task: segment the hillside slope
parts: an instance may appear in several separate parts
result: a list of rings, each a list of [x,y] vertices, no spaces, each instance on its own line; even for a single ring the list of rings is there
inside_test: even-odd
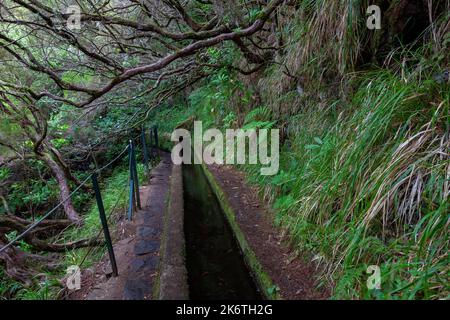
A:
[[[264,68],[249,75],[224,67],[195,88],[189,95],[189,109],[181,101],[173,109],[155,113],[155,124],[165,120],[163,125],[168,132],[185,119],[202,120],[204,127],[235,128],[280,128],[282,137],[281,170],[276,176],[261,177],[258,166],[241,166],[250,181],[258,186],[261,194],[275,209],[274,221],[300,252],[310,252],[309,258],[321,266],[323,282],[332,286],[334,298],[435,299],[448,297],[448,270],[449,179],[450,175],[449,148],[449,102],[450,94],[448,78],[449,12],[444,2],[437,2],[427,9],[427,1],[414,5],[405,1],[381,4],[385,12],[381,30],[371,31],[365,26],[364,3],[356,4],[351,1],[300,1],[295,12],[281,11],[277,22],[285,32],[270,35],[275,43],[283,47]],[[219,61],[239,61],[241,53],[225,44],[220,50],[210,49],[210,53]],[[381,290],[369,290],[366,284],[372,264],[381,268]],[[411,24],[411,15],[418,18]]]

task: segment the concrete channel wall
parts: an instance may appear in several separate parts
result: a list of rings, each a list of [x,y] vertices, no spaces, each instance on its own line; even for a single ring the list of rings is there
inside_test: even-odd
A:
[[[187,273],[185,259],[184,213],[183,184],[182,165],[173,165],[170,183],[169,199],[165,216],[163,240],[162,243],[162,258],[160,268],[160,278],[157,287],[155,297],[161,300],[185,300],[189,299],[189,292],[187,278]]]
[[[157,285],[155,297],[162,300],[185,300],[189,299],[189,290],[187,276],[185,249],[184,220],[183,180],[182,171],[182,166],[178,165],[174,165],[172,171],[169,196],[165,219],[163,240],[162,245],[162,258],[160,268],[160,275],[159,284]],[[273,282],[262,266],[248,243],[244,234],[236,221],[236,213],[229,203],[226,195],[212,173],[205,164],[201,166],[206,177],[216,196],[242,252],[244,259],[258,286],[262,294],[265,299],[282,299],[276,290],[271,290],[274,286]]]
[[[245,236],[236,219],[236,213],[229,202],[226,194],[220,186],[218,182],[206,164],[202,164],[201,166],[206,177],[224,213],[239,246],[245,262],[248,268],[255,280],[259,288],[264,299],[271,300],[280,300],[282,299],[276,290],[272,290],[275,286],[272,280],[258,260],[256,255],[248,243]]]

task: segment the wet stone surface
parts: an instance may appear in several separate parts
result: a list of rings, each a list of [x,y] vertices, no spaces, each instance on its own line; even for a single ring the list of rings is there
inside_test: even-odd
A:
[[[147,300],[151,298],[152,290],[152,288],[147,281],[142,281],[142,279],[138,277],[139,278],[127,279],[124,290],[123,297],[124,300]]]
[[[135,259],[132,263],[131,268],[132,272],[140,272],[144,271],[149,272],[156,270],[158,266],[159,261],[159,257],[158,256],[150,255],[146,255],[139,258],[140,259]]]
[[[155,225],[157,225],[157,223],[160,217],[150,215],[150,214],[143,216],[143,225],[146,226],[150,226],[154,228]]]
[[[154,279],[157,275],[159,262],[159,253],[161,245],[161,239],[163,228],[164,213],[166,208],[166,200],[169,190],[169,184],[171,169],[170,156],[164,153],[161,164],[153,170],[150,185],[151,191],[145,205],[136,220],[137,224],[136,236],[134,248],[134,256],[129,267],[129,273],[124,288],[123,293],[124,299],[135,300],[147,300],[152,298]]]
[[[137,236],[141,238],[148,238],[150,239],[158,235],[160,235],[159,234],[161,230],[160,228],[155,228],[147,226],[142,226],[137,229]]]
[[[91,277],[89,286],[83,285],[82,289],[74,299],[97,300],[153,300],[154,289],[159,270],[161,241],[163,230],[163,225],[167,202],[172,166],[170,154],[161,152],[161,161],[151,170],[152,177],[148,183],[141,181],[140,192],[142,209],[134,213],[132,221],[124,221],[117,226],[115,233],[118,241],[113,244],[118,268],[118,277],[104,277],[105,273],[111,273],[109,259],[106,255],[102,261],[95,268],[95,278]]]
[[[136,243],[135,250],[135,254],[138,255],[142,255],[151,253],[155,253],[159,251],[160,244],[160,240],[141,240]]]

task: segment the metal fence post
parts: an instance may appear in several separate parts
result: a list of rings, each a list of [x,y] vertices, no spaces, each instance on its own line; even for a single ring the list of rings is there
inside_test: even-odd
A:
[[[131,178],[130,180],[130,186],[129,201],[129,205],[128,212],[127,216],[129,221],[131,221],[133,217],[134,201],[134,182]]]
[[[155,147],[157,148],[159,147],[158,138],[158,130],[156,124],[154,128],[155,143]]]
[[[159,149],[158,132],[157,127],[155,124],[153,131],[154,131],[155,147],[155,153],[158,158],[159,156]]]
[[[141,209],[141,205],[139,189],[139,183],[137,169],[136,159],[134,146],[132,140],[131,142],[131,149],[132,173],[130,173],[134,176],[133,183],[134,181],[135,196],[138,210],[139,209]]]
[[[111,238],[107,222],[107,220],[102,199],[100,189],[98,183],[97,177],[97,173],[92,174],[92,181],[97,203],[99,213],[106,242],[112,269],[112,273],[114,277],[118,277],[118,271],[114,252]]]
[[[150,148],[150,159],[152,162],[154,158],[153,141],[153,129],[152,126],[149,130],[150,134],[150,142],[149,140]]]
[[[145,131],[142,127],[141,138],[141,140],[143,153],[144,163],[146,167],[147,171],[149,168],[149,162],[147,146],[145,135]]]
[[[130,140],[129,145],[129,164],[130,184],[129,201],[128,216],[128,220],[132,221],[135,198],[134,181],[133,163],[132,158],[132,140]]]

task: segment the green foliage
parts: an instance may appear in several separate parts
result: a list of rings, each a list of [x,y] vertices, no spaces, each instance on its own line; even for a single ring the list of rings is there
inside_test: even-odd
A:
[[[268,292],[269,296],[273,296],[274,295],[281,290],[280,289],[278,286],[275,285],[267,289],[267,294]]]
[[[86,84],[91,82],[93,78],[93,76],[89,74],[85,73],[81,73],[74,71],[66,71],[62,76],[62,80],[65,81],[69,83],[80,84]]]
[[[255,121],[266,121],[271,119],[271,115],[272,113],[270,109],[268,107],[264,106],[265,107],[260,107],[252,109],[245,117],[245,123],[249,123]]]
[[[106,250],[104,246],[100,246],[91,251],[85,248],[64,252],[58,269],[51,272],[44,271],[36,276],[32,286],[26,288],[21,284],[11,280],[3,274],[4,271],[0,267],[0,297],[3,298],[25,300],[45,300],[57,298],[58,294],[61,289],[60,279],[65,275],[65,271],[68,266],[75,265],[85,268],[91,266],[100,260]],[[102,196],[109,223],[110,229],[113,232],[116,223],[126,217],[126,211],[128,203],[128,182],[129,175],[128,166],[116,168],[113,174],[102,183]],[[83,217],[85,222],[81,227],[77,227],[69,229],[51,240],[55,243],[62,243],[100,236],[103,237],[97,206],[95,201],[90,194],[86,199],[84,205],[89,207]],[[143,165],[138,163],[138,175],[141,182],[147,180],[146,171]],[[31,246],[20,240],[19,245],[22,250],[29,251]],[[17,232],[12,232],[7,235],[7,239],[11,240],[17,236]]]
[[[445,180],[448,163],[441,155],[448,146],[448,138],[445,134],[450,128],[448,115],[450,98],[447,84],[440,85],[431,79],[435,67],[433,60],[424,60],[425,53],[420,48],[417,52],[407,51],[401,53],[422,66],[403,70],[401,76],[385,69],[362,73],[346,84],[356,89],[341,100],[329,101],[319,111],[313,100],[303,100],[307,105],[286,120],[287,141],[281,146],[280,171],[274,177],[260,176],[259,166],[249,165],[243,167],[247,173],[249,181],[258,185],[264,196],[271,201],[276,210],[275,223],[288,230],[296,247],[310,253],[323,268],[322,280],[333,284],[333,298],[394,299],[435,299],[448,297],[448,240],[446,228],[448,221],[448,185]],[[222,70],[190,95],[191,113],[210,126],[225,128],[239,125],[238,113],[246,104],[246,99],[235,99],[247,90],[227,70]],[[262,106],[246,111],[242,124],[245,128],[271,128],[277,125],[272,107]],[[368,290],[366,285],[367,275],[366,270],[369,265],[380,265],[382,284],[381,290]],[[283,101],[282,97],[267,97],[272,106]],[[417,70],[427,70],[426,74],[418,73]]]
[[[14,296],[14,299],[21,300],[50,300],[54,299],[57,295],[59,290],[61,290],[61,285],[58,280],[53,278],[51,274],[47,274],[46,279],[39,282],[35,288],[23,288],[18,289]]]
[[[22,288],[22,284],[19,283],[15,281],[9,279],[2,268],[0,268],[0,300],[4,300],[12,298],[16,292]]]
[[[6,167],[2,167],[1,169],[0,167],[0,181],[5,180],[9,177],[11,173],[10,169]]]
[[[430,86],[435,84],[410,81],[406,83],[388,71],[381,71],[365,74],[351,104],[337,118],[332,108],[329,115],[318,115],[315,111],[307,112],[303,120],[309,119],[291,135],[291,149],[284,149],[282,155],[282,170],[270,181],[280,192],[275,203],[278,214],[276,220],[288,228],[299,247],[314,251],[325,263],[327,276],[333,277],[336,283],[333,294],[337,298],[345,298],[408,299],[445,297],[448,280],[446,272],[448,245],[445,226],[448,216],[448,202],[445,193],[445,172],[448,162],[436,155],[445,149],[441,128],[449,128],[448,117],[449,104],[448,93],[429,96],[428,92],[437,92]],[[365,284],[365,268],[371,264],[380,264],[383,274],[382,290],[376,293],[367,291]],[[246,168],[253,178],[263,186],[268,178],[257,177],[257,168]],[[332,120],[326,120],[330,125],[324,132],[319,125],[324,117]],[[295,166],[289,164],[295,158]],[[431,102],[442,101],[440,105]]]
[[[164,149],[171,150],[172,146],[172,142],[170,141],[170,137],[173,131],[182,123],[188,119],[194,113],[193,109],[185,106],[181,104],[176,103],[172,106],[165,105],[160,107],[150,114],[149,118],[151,119],[147,125],[148,128],[155,126],[158,128],[160,146]]]
[[[67,139],[63,138],[57,138],[52,140],[52,143],[55,148],[60,149],[65,146],[69,145],[70,143]]]
[[[13,183],[10,188],[10,191],[7,198],[13,212],[17,208],[29,207],[34,208],[42,207],[49,203],[54,203],[57,201],[59,190],[55,179],[51,178],[46,181],[31,179],[27,181]]]
[[[115,224],[119,219],[122,220],[126,217],[126,213],[128,202],[129,169],[125,166],[115,170],[111,177],[102,183],[102,197],[105,210],[112,231]],[[83,217],[84,224],[81,227],[68,230],[59,241],[62,243],[87,238],[96,237],[102,229],[95,200],[91,196],[90,201],[89,208]],[[88,267],[98,261],[105,252],[104,247],[97,248],[85,258],[89,249],[81,249],[68,251],[65,256],[64,263],[65,267],[72,265],[80,265],[84,260],[83,267]],[[146,181],[146,172],[143,164],[138,164],[138,177],[140,182]]]
[[[236,77],[235,73],[231,72],[226,68],[222,68],[208,79],[203,86],[193,92],[189,97],[189,103],[191,107],[195,109],[194,115],[203,121],[203,127],[207,128],[211,127],[220,128],[236,127],[238,120],[235,112],[231,111],[233,103],[237,103],[242,107],[248,106],[250,100],[251,92],[245,88],[244,84]],[[240,92],[238,102],[234,99],[238,92]],[[227,53],[228,57],[234,57],[234,52]]]
[[[23,240],[19,240],[17,243],[18,247],[22,250],[26,252],[29,252],[31,248],[32,247]],[[6,236],[7,240],[10,241],[14,240],[18,235],[18,233],[17,231],[13,231],[6,234]]]
[[[248,14],[248,18],[249,22],[253,22],[260,18],[261,15],[263,11],[262,9],[254,8],[253,8],[249,10]]]
[[[223,120],[223,124],[224,128],[233,128],[235,126],[237,119],[236,114],[233,112],[228,113]]]
[[[129,135],[128,129],[131,125],[158,126],[162,146],[170,150],[169,135],[178,126],[190,127],[192,120],[203,120],[203,127],[258,129],[283,128],[285,142],[281,147],[281,168],[276,176],[260,176],[258,165],[242,166],[251,182],[259,185],[262,195],[276,208],[275,223],[289,232],[293,245],[308,252],[322,267],[322,281],[333,285],[333,298],[394,299],[436,299],[449,297],[448,251],[449,185],[448,181],[449,115],[450,92],[448,83],[437,83],[432,74],[448,68],[449,34],[442,35],[439,26],[448,23],[448,13],[435,22],[420,49],[418,42],[395,49],[385,60],[384,69],[363,70],[353,73],[358,62],[379,49],[380,33],[369,32],[366,27],[362,2],[349,0],[343,1],[304,0],[297,2],[296,11],[292,13],[280,9],[275,36],[282,36],[282,47],[273,58],[276,62],[266,67],[262,75],[255,74],[249,79],[237,73],[231,66],[242,67],[244,59],[233,43],[226,42],[199,52],[197,58],[222,68],[203,67],[203,72],[212,74],[190,93],[188,107],[184,100],[171,101],[144,115],[140,111],[150,104],[147,96],[137,97],[122,105],[123,92],[110,92],[107,105],[101,105],[98,111],[79,115],[72,107],[44,97],[35,105],[48,119],[49,141],[57,150],[66,151],[77,142],[87,147],[102,143],[105,137],[117,134]],[[7,186],[7,201],[12,212],[33,215],[40,214],[57,202],[58,186],[41,161],[28,161],[32,177]],[[121,166],[102,182],[105,208],[112,223],[126,213],[128,176],[126,166]],[[42,50],[27,36],[22,26],[12,26],[4,32],[29,49],[35,58],[61,70],[68,70],[63,61],[78,61],[77,52],[63,47]],[[84,226],[68,230],[54,240],[59,243],[96,236],[101,228],[92,194],[78,193],[73,198],[75,206],[84,216]],[[57,295],[59,274],[46,274],[41,282],[30,289],[6,280],[0,268],[0,296],[28,299],[48,299]],[[19,150],[32,150],[33,144],[26,136],[20,122],[7,117],[0,119],[0,134],[17,143]],[[88,249],[73,250],[64,255],[63,267],[84,262],[84,266],[92,265],[104,254],[104,248],[99,248],[86,256]],[[88,68],[77,71],[61,71],[62,81],[85,86],[96,84],[98,75]],[[28,73],[17,76],[17,83],[26,83],[33,79],[30,89],[40,93],[44,87],[50,93],[54,88],[45,74]],[[199,23],[205,23],[212,10],[211,2],[188,3],[189,15]],[[369,265],[381,266],[382,290],[367,290],[366,271]],[[114,54],[122,56],[121,64],[125,69],[137,66],[142,58],[117,50]],[[125,143],[111,143],[102,155],[103,160],[111,159],[124,148]],[[245,19],[250,23],[259,18],[262,9],[249,6]],[[11,173],[8,168],[0,168],[0,181],[10,180]],[[226,13],[221,22],[234,22],[234,17]],[[12,151],[0,146],[0,154],[10,156]],[[142,81],[142,87],[152,87],[155,81]],[[23,241],[18,244],[25,252],[31,248]],[[139,165],[139,177],[144,180],[144,167]],[[65,91],[66,98],[75,98],[74,94]],[[9,240],[18,234],[14,232],[6,235]],[[24,110],[24,117],[31,119],[31,115]],[[87,172],[75,172],[82,178]],[[269,293],[280,290],[274,286]],[[189,32],[185,26],[179,32]]]
[[[271,129],[276,123],[276,121],[271,121],[271,110],[267,107],[259,107],[251,110],[245,117],[243,129]]]

